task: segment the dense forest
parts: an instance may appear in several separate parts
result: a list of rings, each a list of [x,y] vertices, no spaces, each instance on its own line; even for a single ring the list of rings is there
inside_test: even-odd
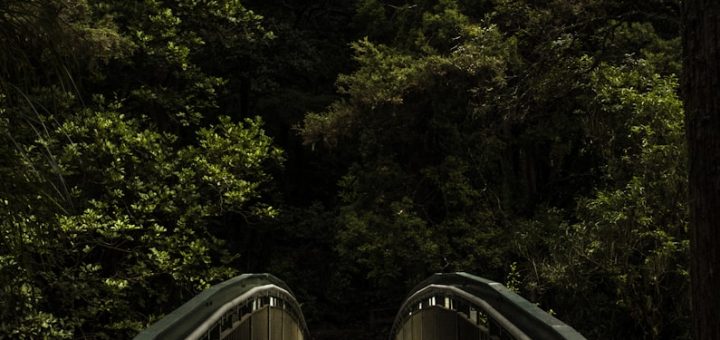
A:
[[[392,317],[410,287],[434,272],[466,271],[503,283],[592,339],[676,339],[691,338],[686,141],[678,78],[682,68],[680,0],[275,0],[4,0],[0,2],[0,307],[0,338],[107,339],[129,338],[209,286],[243,272],[269,272],[285,280],[299,298],[312,333],[343,339],[383,339]]]

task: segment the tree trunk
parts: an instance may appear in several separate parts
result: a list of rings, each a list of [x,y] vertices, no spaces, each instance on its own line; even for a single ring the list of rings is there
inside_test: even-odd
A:
[[[720,3],[715,0],[685,0],[683,7],[683,60],[684,64],[683,87],[685,106],[687,137],[689,152],[689,182],[691,225],[691,277],[694,338],[699,340],[720,339],[720,126]]]

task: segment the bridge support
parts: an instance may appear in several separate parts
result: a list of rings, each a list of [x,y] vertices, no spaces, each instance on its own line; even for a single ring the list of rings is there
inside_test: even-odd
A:
[[[206,290],[153,325],[136,336],[136,340],[162,339],[239,340],[299,340],[310,339],[306,324],[298,303],[284,282],[269,274],[245,274],[216,285]]]
[[[551,340],[581,340],[585,338],[572,328],[498,283],[465,273],[435,274],[415,287],[401,306],[391,329],[390,340],[517,340],[544,339]],[[142,332],[134,339],[139,340],[157,339],[246,340],[301,340],[310,339],[306,324],[298,303],[284,282],[269,274],[245,274],[211,287]]]
[[[576,340],[585,339],[580,333],[508,289],[501,284],[465,273],[435,274],[416,286],[402,305],[395,319],[391,332],[390,340],[463,340],[470,339],[495,340],[514,339],[518,340],[541,339]]]

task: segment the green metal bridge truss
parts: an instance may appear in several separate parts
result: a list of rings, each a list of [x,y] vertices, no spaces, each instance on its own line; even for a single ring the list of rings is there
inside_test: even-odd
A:
[[[218,339],[241,340],[299,340],[310,339],[308,330],[298,302],[284,282],[269,274],[244,274],[211,287],[201,293],[136,336],[135,340],[162,339],[198,339],[205,340]]]
[[[465,273],[436,274],[417,285],[405,300],[397,313],[388,340],[450,340],[559,339],[576,340],[585,339],[581,334],[499,283]],[[136,336],[135,340],[158,339],[184,339],[277,340],[297,340],[312,339],[307,327],[298,302],[284,282],[269,274],[244,274],[209,288]]]

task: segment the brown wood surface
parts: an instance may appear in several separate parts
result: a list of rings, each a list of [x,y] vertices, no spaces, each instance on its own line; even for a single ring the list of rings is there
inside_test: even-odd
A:
[[[685,0],[683,14],[684,29],[683,36],[683,58],[684,62],[683,91],[685,102],[687,137],[689,152],[689,185],[691,224],[691,271],[694,335],[697,340],[720,339],[720,230],[718,226],[720,222],[720,3],[716,0]]]

